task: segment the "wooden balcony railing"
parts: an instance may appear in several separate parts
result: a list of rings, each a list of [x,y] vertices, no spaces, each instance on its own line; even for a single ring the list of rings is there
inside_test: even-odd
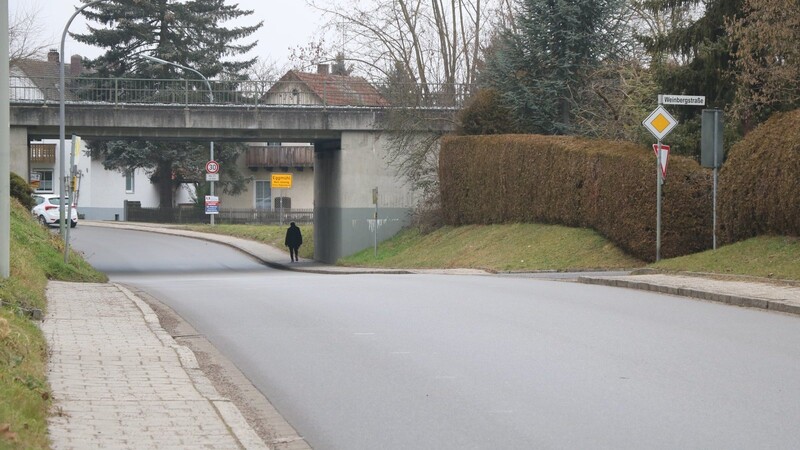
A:
[[[56,148],[55,144],[31,144],[30,149],[30,163],[47,163],[54,164],[56,160]]]
[[[267,146],[263,147],[252,147],[247,150],[246,155],[246,163],[248,168],[253,169],[281,169],[281,170],[313,168],[314,164],[314,154],[313,147],[283,146]]]

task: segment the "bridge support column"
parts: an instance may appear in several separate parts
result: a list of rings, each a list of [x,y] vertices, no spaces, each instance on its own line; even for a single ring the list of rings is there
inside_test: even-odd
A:
[[[387,138],[375,132],[343,132],[340,141],[317,143],[315,149],[314,240],[316,260],[332,264],[340,258],[374,246],[376,228],[379,242],[392,237],[410,221],[410,214],[416,202],[415,196],[387,163]],[[372,193],[378,187],[378,221],[374,219],[375,208]]]
[[[27,127],[11,126],[10,129],[10,171],[15,173],[29,181],[29,141]]]

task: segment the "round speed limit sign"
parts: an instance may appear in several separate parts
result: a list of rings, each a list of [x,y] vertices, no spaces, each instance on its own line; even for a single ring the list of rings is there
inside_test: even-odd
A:
[[[206,162],[206,172],[209,174],[215,174],[219,172],[220,168],[220,167],[219,163],[213,160]]]

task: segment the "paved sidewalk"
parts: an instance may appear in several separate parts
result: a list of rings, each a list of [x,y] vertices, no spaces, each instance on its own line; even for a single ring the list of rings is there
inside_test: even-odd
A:
[[[764,280],[742,280],[737,278],[708,275],[685,275],[649,273],[610,277],[602,276],[591,276],[579,277],[578,282],[639,289],[724,303],[732,305],[757,308],[800,315],[800,284],[775,282]]]
[[[148,449],[152,448],[187,449],[252,449],[267,448],[230,401],[220,396],[199,368],[193,353],[187,348],[179,345],[164,331],[150,307],[125,288],[114,284],[98,284],[50,282],[47,289],[48,313],[42,326],[49,350],[48,377],[52,390],[55,413],[49,420],[49,431],[53,449]]]

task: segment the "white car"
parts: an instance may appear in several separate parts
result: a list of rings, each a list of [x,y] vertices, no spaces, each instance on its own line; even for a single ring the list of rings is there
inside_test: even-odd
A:
[[[34,217],[43,225],[47,226],[59,223],[60,216],[60,212],[59,208],[61,200],[60,195],[48,194],[34,194],[36,205],[30,210]],[[77,210],[73,204],[71,209],[70,226],[72,228],[76,227],[78,222],[78,215]]]

